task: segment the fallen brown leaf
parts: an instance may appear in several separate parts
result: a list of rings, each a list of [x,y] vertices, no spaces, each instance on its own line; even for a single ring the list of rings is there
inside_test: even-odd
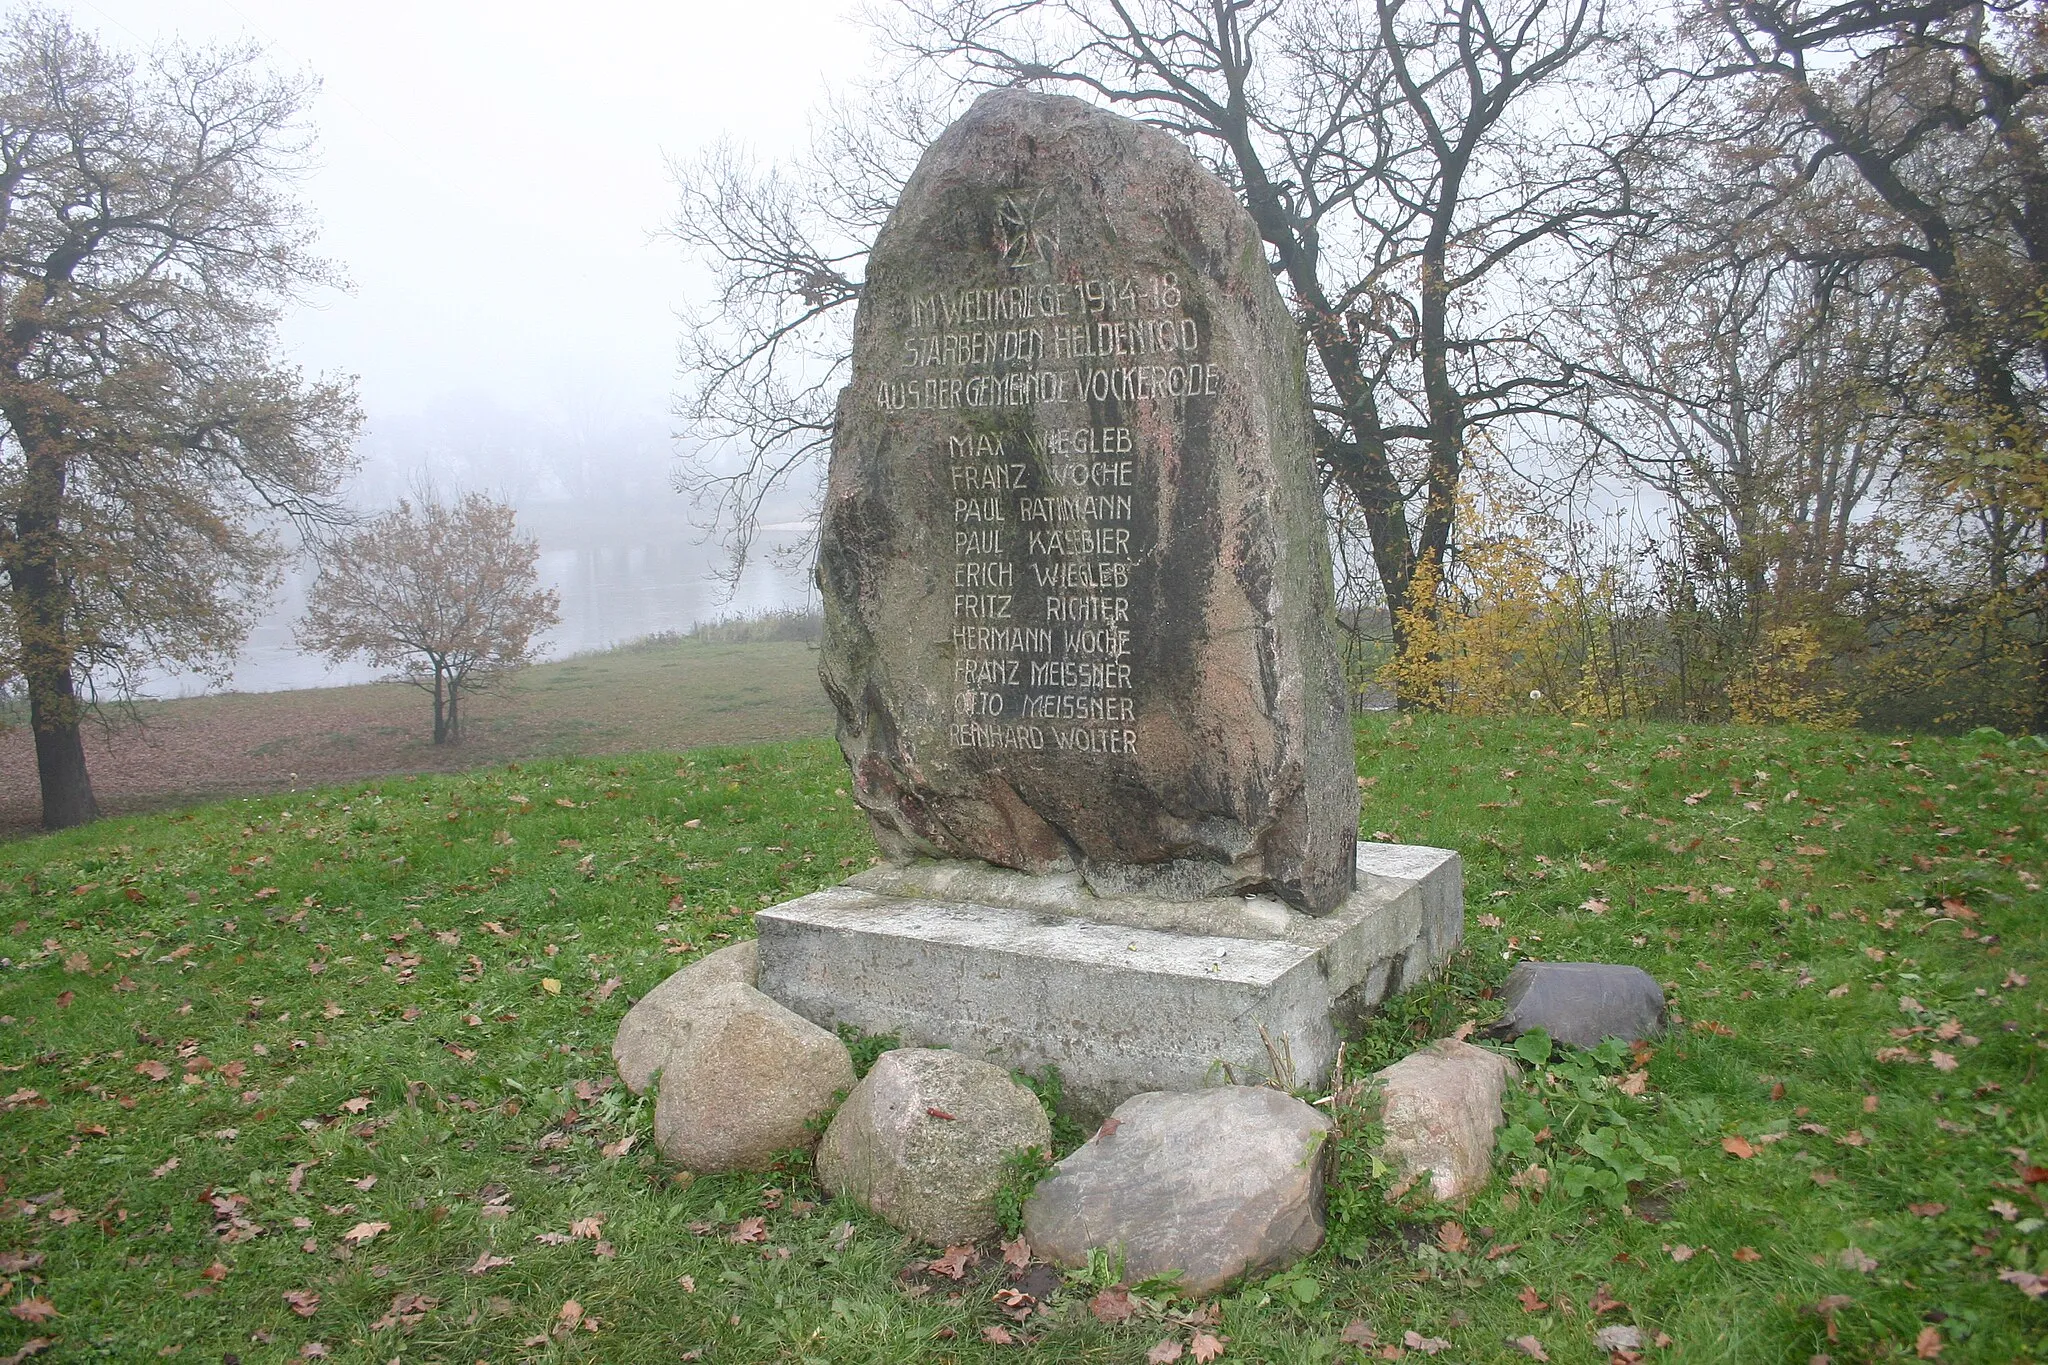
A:
[[[1376,1331],[1364,1319],[1351,1319],[1340,1333],[1340,1342],[1361,1347],[1372,1347],[1377,1345]]]
[[[1516,1294],[1524,1312],[1531,1313],[1543,1311],[1550,1306],[1531,1286],[1525,1286]]]
[[[1732,1254],[1732,1259],[1739,1262],[1752,1263],[1762,1260],[1762,1254],[1752,1247],[1743,1246],[1737,1248]]]
[[[1546,1363],[1550,1359],[1541,1342],[1532,1335],[1523,1335],[1509,1343],[1535,1360]]]
[[[1224,1354],[1226,1339],[1205,1331],[1198,1330],[1193,1335],[1189,1344],[1189,1352],[1192,1359],[1199,1365],[1205,1365],[1219,1358]]]
[[[390,1225],[386,1222],[378,1221],[366,1221],[357,1223],[342,1235],[343,1242],[364,1245],[375,1239],[382,1232],[389,1230]]]
[[[284,1292],[282,1296],[295,1315],[302,1317],[309,1318],[316,1313],[322,1297],[316,1290],[293,1290]]]
[[[1131,1317],[1135,1309],[1128,1291],[1121,1286],[1101,1291],[1090,1299],[1088,1306],[1090,1313],[1099,1321],[1110,1324],[1124,1321]]]
[[[21,1320],[39,1325],[55,1317],[60,1315],[53,1302],[46,1297],[34,1296],[12,1305],[9,1310],[11,1315]]]
[[[1998,1278],[2001,1282],[2012,1284],[2031,1299],[2039,1299],[2048,1294],[2048,1278],[2035,1273],[2008,1269],[1999,1271]]]
[[[944,1254],[930,1263],[928,1270],[958,1281],[963,1278],[967,1267],[977,1257],[972,1245],[955,1245],[947,1248]]]
[[[1721,1145],[1724,1151],[1739,1159],[1748,1159],[1756,1156],[1756,1150],[1747,1139],[1739,1135],[1731,1135],[1722,1140]]]
[[[1147,1352],[1145,1358],[1147,1365],[1167,1365],[1181,1358],[1183,1351],[1181,1343],[1173,1338],[1167,1338],[1155,1343]]]

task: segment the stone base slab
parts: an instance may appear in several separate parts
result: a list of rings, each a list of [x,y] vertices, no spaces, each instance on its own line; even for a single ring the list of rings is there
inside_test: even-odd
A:
[[[1193,932],[1157,927],[1121,903],[1091,917],[1087,899],[1062,886],[976,864],[923,863],[873,874],[758,912],[760,990],[816,1024],[898,1036],[905,1045],[939,1046],[1030,1073],[1057,1065],[1070,1107],[1083,1117],[1103,1115],[1134,1093],[1276,1078],[1314,1085],[1328,1077],[1343,1029],[1378,1003],[1430,975],[1463,939],[1462,870],[1455,851],[1363,842],[1357,850],[1358,888],[1334,914],[1320,918],[1239,899],[1188,906]]]

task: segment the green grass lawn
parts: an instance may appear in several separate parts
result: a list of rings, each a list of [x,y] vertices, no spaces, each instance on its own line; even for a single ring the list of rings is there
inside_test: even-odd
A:
[[[681,964],[748,933],[753,910],[834,882],[874,853],[829,742],[534,764],[240,801],[0,846],[0,1361],[47,1340],[47,1359],[522,1361],[1145,1361],[1213,1335],[1230,1361],[1606,1359],[1596,1328],[1635,1325],[1649,1361],[2022,1360],[2048,1349],[2048,1304],[2025,1293],[2048,1258],[2042,890],[2048,752],[2026,745],[1799,732],[1377,718],[1358,729],[1366,834],[1461,849],[1467,873],[1468,948],[1441,981],[1388,1009],[1348,1046],[1352,1076],[1497,1009],[1491,997],[1518,955],[1640,963],[1666,984],[1678,1025],[1644,1053],[1562,1059],[1532,1070],[1492,1186],[1462,1210],[1383,1202],[1362,1133],[1340,1142],[1331,1245],[1299,1270],[1199,1305],[1140,1293],[1127,1321],[1102,1323],[1087,1308],[1103,1277],[1069,1285],[1023,1323],[1003,1316],[1004,1265],[994,1247],[944,1263],[850,1206],[826,1201],[801,1163],[767,1176],[689,1176],[651,1151],[650,1108],[611,1081],[608,1043],[627,1004]]]

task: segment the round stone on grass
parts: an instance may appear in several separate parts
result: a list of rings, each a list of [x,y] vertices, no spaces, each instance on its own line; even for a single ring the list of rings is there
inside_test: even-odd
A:
[[[997,1232],[994,1200],[1011,1156],[1029,1147],[1050,1150],[1050,1124],[1035,1095],[997,1066],[938,1049],[898,1049],[883,1054],[838,1110],[816,1155],[819,1180],[832,1194],[849,1196],[897,1228],[938,1246],[980,1240]]]
[[[1093,1137],[1040,1182],[1026,1206],[1026,1234],[1036,1253],[1054,1264],[1073,1269],[1085,1265],[1091,1248],[1122,1249],[1127,1283],[1177,1272],[1184,1293],[1207,1294],[1246,1273],[1278,1269],[1314,1251],[1323,1238],[1323,1144],[1332,1125],[1325,1115],[1291,1095],[1267,1088],[1229,1086],[1188,1093],[1150,1092],[1127,1099]]]
[[[714,987],[733,984],[755,986],[758,968],[757,941],[749,939],[715,951],[673,973],[631,1007],[621,1022],[612,1050],[620,1079],[633,1094],[643,1094],[666,1061],[671,1045],[684,1034],[689,1017],[703,995]]]
[[[732,983],[714,986],[696,996],[658,1074],[654,1140],[665,1157],[698,1173],[767,1169],[781,1152],[810,1146],[816,1136],[809,1123],[829,1111],[836,1096],[855,1083],[850,1056],[841,1040],[747,985]]]

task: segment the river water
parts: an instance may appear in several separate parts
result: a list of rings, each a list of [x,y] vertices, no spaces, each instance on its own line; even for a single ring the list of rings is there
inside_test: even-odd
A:
[[[789,522],[764,532],[735,593],[713,574],[723,552],[670,506],[595,512],[571,506],[542,504],[521,510],[518,529],[539,542],[538,576],[560,595],[560,625],[546,634],[541,657],[557,659],[723,618],[816,605],[807,557],[802,559],[808,526]],[[188,696],[214,690],[269,691],[371,682],[385,673],[358,660],[330,668],[324,658],[298,651],[291,636],[313,574],[303,567],[289,576],[248,638],[225,690],[191,675],[159,674],[148,679],[143,690],[152,697]]]

